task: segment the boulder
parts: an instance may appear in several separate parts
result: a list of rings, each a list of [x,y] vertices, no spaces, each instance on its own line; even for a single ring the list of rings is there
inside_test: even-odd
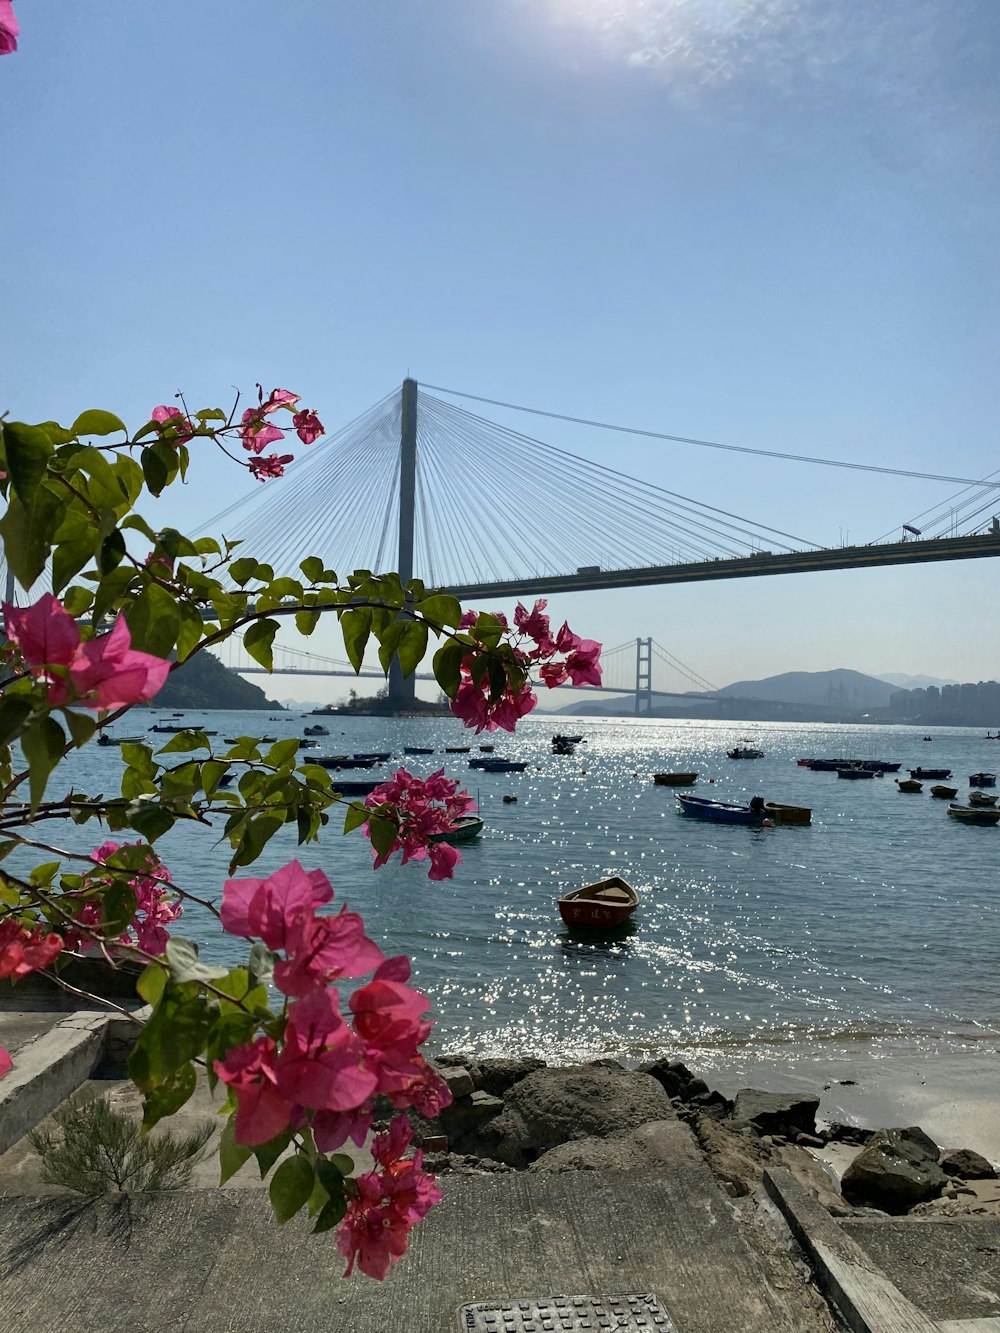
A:
[[[530,1074],[545,1068],[545,1061],[532,1057],[480,1060],[474,1070],[470,1069],[478,1090],[502,1097],[512,1087]]]
[[[695,1081],[695,1077],[681,1061],[673,1061],[660,1060],[639,1065],[639,1071],[651,1075],[660,1083],[669,1097],[679,1097],[686,1100],[688,1087]]]
[[[917,1204],[938,1196],[949,1180],[938,1164],[939,1148],[918,1126],[906,1129],[892,1128],[877,1131],[843,1174],[841,1187],[844,1198],[851,1204],[873,1206],[891,1214],[904,1213]]]
[[[956,1149],[942,1153],[939,1160],[940,1167],[947,1175],[968,1180],[983,1179],[996,1179],[998,1174],[988,1160],[972,1150],[966,1149]]]
[[[732,1122],[738,1127],[750,1124],[762,1134],[779,1134],[794,1138],[797,1133],[816,1134],[815,1115],[819,1105],[819,1098],[795,1093],[773,1093],[755,1089],[742,1089],[737,1094],[732,1114]]]
[[[588,1137],[561,1144],[544,1153],[528,1166],[528,1172],[538,1173],[615,1170],[622,1171],[652,1171],[669,1168],[676,1160],[677,1125],[671,1121],[652,1121],[626,1134],[610,1138]]]
[[[541,1068],[515,1083],[508,1091],[503,1112],[479,1131],[490,1155],[513,1166],[525,1166],[551,1148],[570,1141],[590,1137],[607,1138],[632,1130],[645,1123],[670,1116],[670,1102],[661,1086],[649,1075],[633,1071],[591,1066],[572,1066],[564,1068]]]
[[[825,1129],[818,1131],[818,1136],[825,1142],[833,1142],[863,1147],[870,1141],[876,1131],[859,1126],[849,1125],[838,1122],[831,1122]]]
[[[451,1092],[453,1099],[469,1096],[476,1090],[473,1078],[465,1066],[442,1067],[439,1072],[441,1077]]]

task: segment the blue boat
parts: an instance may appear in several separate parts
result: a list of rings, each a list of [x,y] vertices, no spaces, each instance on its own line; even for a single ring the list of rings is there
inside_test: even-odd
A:
[[[765,811],[755,812],[750,806],[723,802],[678,793],[676,797],[684,814],[721,823],[759,825],[765,817]]]

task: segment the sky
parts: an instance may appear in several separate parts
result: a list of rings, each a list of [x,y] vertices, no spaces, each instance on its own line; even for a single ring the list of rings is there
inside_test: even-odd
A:
[[[420,381],[576,416],[756,448],[979,479],[996,469],[1000,178],[1000,6],[987,0],[439,0],[332,3],[327,0],[177,0],[168,7],[125,0],[14,0],[22,29],[19,52],[0,61],[0,225],[3,241],[0,408],[16,420],[71,419],[85,406],[107,407],[136,425],[179,390],[191,405],[229,405],[234,387],[291,387],[335,430],[412,374]],[[647,633],[711,683],[838,667],[975,680],[1000,676],[995,563],[981,561],[557,597],[549,609],[609,647]],[[959,488],[728,454],[607,433],[453,400],[565,450],[828,546],[878,538]],[[190,485],[149,509],[149,517],[193,530],[255,482],[218,455],[199,458]],[[343,693],[347,683],[300,682],[270,692],[317,699]],[[335,630],[323,630],[312,644],[336,653]],[[503,512],[503,493],[469,497]]]

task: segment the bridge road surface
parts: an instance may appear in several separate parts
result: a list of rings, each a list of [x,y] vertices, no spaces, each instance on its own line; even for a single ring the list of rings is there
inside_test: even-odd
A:
[[[608,1296],[654,1292],[681,1333],[826,1333],[830,1326],[821,1313],[808,1323],[791,1314],[736,1230],[730,1205],[679,1120],[665,1122],[664,1147],[655,1171],[444,1176],[444,1199],[413,1232],[410,1251],[382,1284],[356,1275],[346,1281],[333,1233],[312,1238],[304,1217],[277,1228],[263,1190],[212,1189],[81,1202],[74,1196],[0,1197],[0,1328],[5,1333],[349,1333],[459,1333],[462,1305],[568,1296]],[[785,1285],[802,1281],[789,1264]]]

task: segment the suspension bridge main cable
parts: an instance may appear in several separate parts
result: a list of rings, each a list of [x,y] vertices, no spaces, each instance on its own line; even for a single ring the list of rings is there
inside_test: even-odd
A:
[[[516,404],[439,386],[421,384],[421,388],[507,409],[590,427],[657,440],[781,460],[923,480],[970,486],[989,486],[1000,489],[1000,480],[991,483],[984,479],[973,479],[832,459],[736,445],[615,424]]]

